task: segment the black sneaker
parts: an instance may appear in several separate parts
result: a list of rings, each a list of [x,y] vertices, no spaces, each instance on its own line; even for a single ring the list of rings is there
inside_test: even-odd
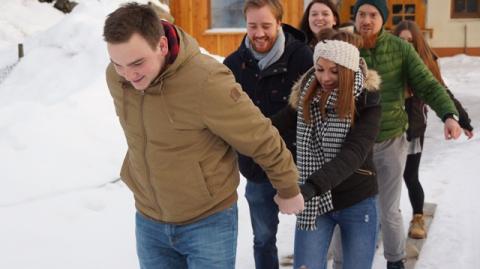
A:
[[[405,269],[404,265],[403,260],[398,260],[400,261],[393,262],[387,261],[387,269]]]

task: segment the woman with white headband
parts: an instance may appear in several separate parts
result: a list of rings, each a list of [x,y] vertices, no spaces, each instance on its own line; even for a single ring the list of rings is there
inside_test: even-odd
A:
[[[344,258],[343,269],[354,269],[371,268],[373,260],[378,229],[378,221],[376,195],[378,191],[375,170],[372,159],[372,148],[379,130],[381,112],[379,91],[380,79],[376,72],[368,70],[355,45],[359,45],[355,36],[350,33],[333,30],[328,39],[321,41],[314,47],[314,67],[305,73],[293,87],[289,105],[271,119],[280,132],[297,127],[297,164],[300,174],[300,186],[306,202],[304,211],[297,215],[294,256],[294,269],[306,267],[310,269],[327,268],[327,253],[335,226],[339,225],[341,233]]]

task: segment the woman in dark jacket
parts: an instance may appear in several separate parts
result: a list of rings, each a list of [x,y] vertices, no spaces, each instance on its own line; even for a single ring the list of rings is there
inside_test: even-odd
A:
[[[427,107],[423,101],[415,95],[415,89],[408,88],[406,91],[408,97],[405,102],[405,108],[408,115],[408,122],[407,139],[409,142],[409,149],[404,174],[404,179],[408,192],[413,211],[413,215],[408,232],[409,237],[416,239],[422,239],[426,237],[426,232],[424,226],[423,208],[424,204],[424,192],[419,180],[419,168],[422,152],[427,119]],[[470,123],[471,121],[466,111],[460,103],[447,88],[441,76],[439,67],[437,61],[437,57],[426,41],[417,25],[412,21],[402,21],[395,28],[393,34],[412,44],[415,49],[423,61],[438,81],[444,85],[450,97],[453,101],[459,113],[459,123],[465,134],[470,139],[473,135],[473,128]]]
[[[339,27],[340,25],[339,15],[336,6],[332,1],[328,0],[312,0],[307,6],[304,13],[300,23],[299,28],[302,32],[304,32],[307,38],[307,43],[312,50],[314,48],[318,41],[322,39],[321,35],[321,31],[328,28],[335,29]]]
[[[326,268],[328,248],[336,225],[340,226],[344,256],[343,268],[371,268],[378,229],[378,221],[376,195],[378,191],[375,171],[372,159],[372,148],[379,131],[381,111],[380,104],[380,96],[377,90],[380,84],[380,79],[375,71],[368,71],[364,62],[360,59],[357,47],[359,41],[351,33],[336,31],[331,36],[317,44],[314,51],[314,67],[302,76],[293,88],[289,106],[271,118],[272,122],[282,133],[297,127],[297,164],[300,174],[300,186],[306,202],[305,209],[297,218],[297,227],[295,235],[294,268],[305,266],[310,269]]]

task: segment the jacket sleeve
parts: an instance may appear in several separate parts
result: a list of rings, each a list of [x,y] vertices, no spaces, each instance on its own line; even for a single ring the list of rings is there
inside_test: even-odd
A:
[[[234,63],[233,59],[235,56],[235,52],[225,58],[223,62],[223,64],[227,66],[228,68],[232,70],[233,68],[233,61]]]
[[[448,95],[444,87],[435,78],[421,59],[412,46],[404,43],[403,47],[405,51],[404,65],[406,73],[408,85],[415,89],[415,94],[427,104],[436,112],[437,116],[441,119],[447,114],[452,113],[458,116],[458,113],[453,102]]]
[[[287,105],[282,109],[275,114],[270,117],[271,120],[273,125],[277,128],[280,133],[284,133],[287,131],[292,130],[296,130],[296,126],[297,114],[295,109],[289,105]]]
[[[314,196],[319,195],[334,188],[354,173],[365,161],[372,149],[380,129],[381,106],[380,105],[380,94],[376,91],[363,93],[359,98],[357,110],[358,116],[346,137],[340,151],[337,156],[327,163],[321,168],[308,177],[305,184],[300,187],[305,200],[309,200]]]
[[[299,73],[299,77],[312,68],[313,64],[313,55],[311,49],[306,45],[304,46],[303,46],[299,49],[295,51],[294,55],[291,55],[296,59],[294,62],[299,64],[300,65],[298,70],[300,71]]]
[[[230,70],[221,65],[209,74],[202,86],[198,97],[200,105],[200,112],[204,123],[209,130],[220,137],[242,154],[252,157],[264,170],[281,197],[289,198],[299,194],[298,179],[298,172],[290,152],[276,129],[272,126],[271,121],[262,114],[235,80]]]
[[[471,120],[467,112],[460,102],[456,99],[451,91],[447,88],[446,89],[448,94],[453,102],[454,102],[455,106],[459,113],[459,123],[462,129],[469,130],[467,131],[471,131],[473,130],[473,126],[471,126]]]

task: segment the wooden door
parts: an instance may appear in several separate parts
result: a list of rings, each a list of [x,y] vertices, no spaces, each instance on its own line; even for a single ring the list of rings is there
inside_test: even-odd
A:
[[[338,3],[340,19],[341,24],[351,22],[352,24],[355,20],[353,16],[353,7],[356,1],[357,0],[339,0]]]

